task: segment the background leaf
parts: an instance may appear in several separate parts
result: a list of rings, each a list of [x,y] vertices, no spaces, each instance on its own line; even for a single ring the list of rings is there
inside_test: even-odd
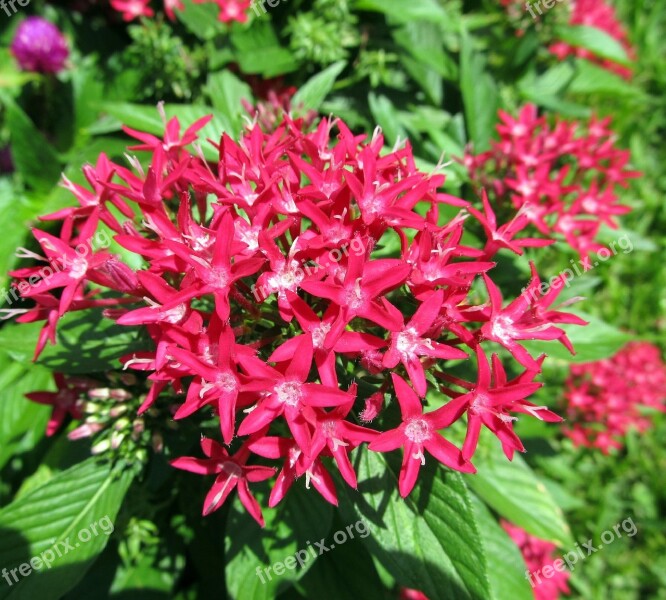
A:
[[[385,461],[385,456],[364,449],[358,449],[355,460],[359,479],[358,493],[347,489],[346,501],[340,506],[348,521],[363,519],[371,534],[363,540],[372,554],[393,576],[400,585],[421,590],[432,600],[456,598],[486,599],[489,593],[489,584],[485,556],[467,488],[461,475],[444,469],[430,457],[421,472],[419,483],[410,496],[404,500],[398,496],[396,468]]]
[[[58,557],[56,552],[50,569],[44,568],[22,577],[11,586],[4,584],[0,586],[0,600],[39,598],[45,600],[57,600],[78,582],[107,544],[109,538],[98,525],[98,535],[92,535],[88,541],[78,537],[80,532],[86,529],[92,534],[91,526],[107,516],[113,524],[132,479],[130,471],[120,473],[92,458],[55,476],[45,484],[24,497],[0,510],[0,564],[11,570],[57,545],[63,555]],[[72,547],[66,553],[62,541],[70,541]]]
[[[520,455],[515,455],[512,461],[507,460],[497,443],[493,440],[492,445],[480,446],[474,458],[477,473],[466,478],[466,482],[483,500],[501,516],[535,536],[563,546],[573,546],[570,529],[564,518],[562,511],[550,495],[547,489]]]

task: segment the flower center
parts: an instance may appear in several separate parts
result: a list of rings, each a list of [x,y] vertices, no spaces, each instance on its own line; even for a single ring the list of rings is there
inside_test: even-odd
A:
[[[282,291],[287,290],[295,292],[302,281],[305,274],[302,269],[293,264],[288,266],[285,265],[280,271],[273,274],[269,280],[269,284],[273,291]]]
[[[218,375],[216,379],[216,385],[225,392],[229,393],[234,391],[237,387],[237,381],[233,374],[229,372],[223,372]]]
[[[327,323],[321,323],[321,324],[312,328],[311,332],[313,343],[314,348],[322,348],[324,345],[325,339],[331,328],[331,324]]]
[[[332,438],[335,436],[337,427],[337,421],[333,420],[322,422],[321,426],[323,434],[327,437]]]
[[[294,407],[298,405],[303,395],[302,384],[294,381],[279,383],[274,389],[274,390],[279,402]]]
[[[228,475],[231,478],[240,478],[243,472],[242,468],[239,465],[232,461],[226,461],[219,464],[221,471]]]
[[[365,303],[365,296],[360,284],[360,277],[355,283],[353,287],[347,288],[345,294],[345,302],[350,309],[355,310],[362,308]]]
[[[207,272],[206,281],[211,287],[219,289],[224,289],[228,287],[230,277],[228,272],[226,268],[220,267],[212,267],[210,271]]]
[[[187,305],[184,303],[182,303],[172,308],[162,312],[162,320],[168,323],[175,324],[179,323],[185,316],[187,312]]]
[[[404,430],[405,436],[411,441],[415,443],[420,444],[428,440],[431,436],[431,427],[425,419],[421,418],[414,418],[408,422]]]
[[[85,276],[87,272],[88,268],[88,263],[85,259],[81,258],[76,258],[72,260],[72,261],[69,273],[70,276],[75,279],[79,279]]]
[[[399,333],[396,337],[395,344],[397,350],[403,358],[408,358],[414,356],[419,348],[421,341],[417,333],[412,327]]]
[[[511,341],[515,332],[513,325],[513,320],[509,317],[505,315],[496,316],[492,326],[491,335],[505,343],[507,343]]]

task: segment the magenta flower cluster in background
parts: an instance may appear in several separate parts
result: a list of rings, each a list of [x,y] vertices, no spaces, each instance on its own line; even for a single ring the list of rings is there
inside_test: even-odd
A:
[[[662,360],[659,348],[647,342],[632,342],[610,359],[589,363],[572,365],[565,391],[566,410],[568,422],[564,432],[576,445],[600,449],[607,454],[611,448],[622,448],[622,439],[631,427],[643,432],[651,426],[651,419],[640,410],[644,407],[666,412],[666,365]]]
[[[532,581],[535,600],[557,600],[561,594],[569,594],[568,581],[570,577],[570,571],[556,569],[551,567],[557,558],[556,552],[557,548],[555,544],[538,538],[529,534],[521,528],[501,519],[501,525],[516,544],[520,550],[528,570],[528,574],[532,574]],[[543,569],[548,566],[552,568],[552,577],[541,576],[537,578],[535,575],[543,573]]]
[[[616,187],[627,187],[629,178],[637,177],[639,173],[627,169],[630,153],[615,147],[616,136],[609,127],[610,119],[593,119],[585,124],[557,117],[552,127],[545,116],[539,116],[535,105],[527,104],[516,118],[500,110],[501,123],[497,127],[500,141],[493,141],[491,150],[478,154],[468,153],[464,160],[476,187],[488,189],[493,204],[498,208],[517,209],[543,235],[550,239],[561,238],[583,257],[605,247],[596,240],[602,223],[616,229],[616,217],[630,211],[630,207],[618,203]]]

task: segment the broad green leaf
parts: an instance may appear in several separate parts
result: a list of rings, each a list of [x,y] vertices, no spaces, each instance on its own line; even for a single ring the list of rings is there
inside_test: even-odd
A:
[[[209,75],[206,87],[206,91],[212,105],[219,113],[225,117],[231,128],[229,134],[236,138],[242,129],[244,118],[247,114],[242,104],[242,100],[252,103],[253,95],[249,86],[228,70],[223,71]]]
[[[250,74],[260,74],[267,78],[289,73],[298,69],[299,64],[289,50],[281,45],[279,40],[268,19],[259,19],[246,28],[236,28],[231,35],[231,40],[236,52],[236,59],[242,72]]]
[[[13,58],[8,48],[0,48],[0,89],[5,88],[19,88],[26,83],[39,78],[39,74],[19,70],[16,62]]]
[[[403,140],[407,139],[407,134],[400,122],[400,117],[396,109],[388,97],[370,92],[368,101],[371,112],[376,122],[382,129],[386,142],[391,146],[395,145],[399,137]]]
[[[641,89],[631,84],[618,75],[588,61],[580,59],[576,61],[575,75],[567,89],[568,92],[575,94],[607,94],[614,97],[621,96],[641,96]]]
[[[561,94],[574,76],[575,70],[571,63],[567,62],[560,62],[546,71],[542,74],[537,76],[534,70],[530,70],[527,74],[518,81],[518,88],[522,95],[530,99],[537,99],[542,96],[552,97]]]
[[[337,78],[344,69],[346,65],[346,61],[338,61],[311,78],[301,86],[292,99],[292,106],[297,107],[302,104],[305,109],[319,110],[322,104],[332,89]]]
[[[563,546],[572,546],[571,532],[561,510],[550,495],[547,489],[532,470],[519,455],[515,455],[512,461],[507,460],[498,443],[480,445],[473,460],[478,472],[464,479],[470,487],[492,508],[501,516],[510,522],[519,526],[535,536]]]
[[[16,170],[25,182],[34,189],[40,191],[48,191],[59,179],[62,166],[57,152],[26,114],[15,102],[6,96],[1,96],[6,108],[5,122],[10,134],[12,157]]]
[[[120,368],[119,356],[151,348],[151,343],[141,337],[136,328],[119,325],[109,319],[104,318],[98,309],[67,313],[58,323],[57,342],[55,346],[47,344],[37,363],[51,370],[71,374],[78,374],[98,372]],[[25,324],[11,324],[0,329],[0,351],[17,361],[29,362],[32,358],[37,341],[43,322]]]
[[[183,0],[184,9],[174,11],[177,17],[189,31],[202,40],[207,40],[213,38],[217,34],[223,31],[225,27],[218,19],[219,9],[215,3],[208,3],[194,2],[191,0]]]
[[[559,343],[542,341],[537,340],[524,342],[523,345],[534,355],[545,353],[551,358],[555,358],[572,363],[578,363],[589,362],[611,357],[627,343],[632,340],[632,336],[593,316],[577,310],[573,312],[590,323],[586,326],[566,325],[559,326],[567,332],[567,334],[573,345],[576,355],[571,355],[567,349]]]
[[[481,537],[487,560],[491,594],[488,600],[533,600],[534,596],[532,589],[525,576],[527,568],[519,549],[499,524],[482,501],[476,495],[471,494],[471,503],[481,533]]]
[[[572,46],[588,50],[597,56],[603,58],[608,59],[619,64],[628,65],[631,63],[621,43],[602,30],[594,27],[579,25],[561,25],[556,27],[554,32],[553,37]]]
[[[366,600],[388,600],[394,597],[384,586],[375,568],[372,558],[362,542],[358,537],[358,533],[353,527],[352,531],[356,534],[354,539],[345,541],[344,546],[338,550],[334,549],[322,555],[300,581],[295,584],[295,590],[301,593],[299,597],[312,598],[362,598]],[[346,529],[341,521],[337,521],[340,525],[335,532]],[[361,527],[361,533],[365,534],[366,530]]]
[[[279,589],[284,589],[302,577],[318,558],[313,558],[311,552],[319,552],[313,544],[327,537],[332,519],[333,507],[320,497],[314,489],[306,490],[297,481],[286,499],[273,509],[263,508],[266,525],[262,530],[236,499],[226,529],[226,575],[227,587],[230,597],[246,600],[271,600],[275,598]],[[285,569],[282,575],[274,573],[275,564],[295,555],[297,551],[302,551],[301,558],[302,566],[295,562],[295,569]],[[267,506],[265,500],[260,500],[262,507]],[[258,574],[260,569],[262,580]]]
[[[485,70],[485,58],[473,45],[472,39],[467,32],[463,31],[461,38],[460,71],[460,82],[469,139],[474,145],[474,151],[478,153],[488,149],[496,121],[499,102],[496,84]]]
[[[27,361],[15,362],[7,355],[0,355],[0,417],[0,469],[12,458],[22,452],[31,450],[43,436],[50,413],[49,408],[27,400],[24,393],[51,389],[53,385],[51,373],[43,368],[31,365]]]
[[[395,30],[393,36],[395,41],[401,48],[400,59],[405,68],[428,96],[432,103],[437,106],[441,106],[443,98],[443,78],[456,81],[458,73],[458,67],[455,61],[446,53],[441,28],[434,22],[410,22]]]
[[[383,13],[390,17],[394,22],[403,23],[407,23],[418,20],[437,22],[443,22],[447,19],[447,14],[443,8],[434,0],[420,0],[417,2],[404,2],[401,0],[359,0],[356,4],[356,10],[374,11]]]
[[[118,472],[92,458],[55,476],[45,484],[0,511],[0,563],[10,571],[9,577],[14,583],[10,586],[4,582],[0,587],[0,600],[13,600],[39,598],[43,600],[57,600],[75,586],[107,544],[116,517],[132,479],[130,471]],[[41,568],[26,575],[27,567],[23,567],[23,576],[16,570],[17,583],[12,577],[11,570],[27,563],[35,557],[47,560],[33,563]]]
[[[361,448],[354,459],[359,479],[358,492],[347,489],[341,506],[342,514],[348,522],[363,520],[371,534],[363,539],[372,555],[387,569],[400,585],[421,590],[430,600],[467,599],[488,599],[489,584],[485,557],[468,490],[460,474],[444,470],[434,458],[428,457],[420,475],[420,481],[408,499],[401,499],[397,490],[397,467],[383,456]]]
[[[3,216],[4,222],[13,224],[12,226],[3,228],[3,234],[0,238],[0,305],[7,304],[9,296],[5,296],[6,287],[9,282],[8,272],[16,266],[18,259],[14,256],[17,248],[24,245],[25,241],[29,234],[28,227],[23,227],[20,214],[22,205],[26,203],[25,197],[17,191],[10,178],[0,178],[0,212]],[[9,305],[4,308],[11,308]]]

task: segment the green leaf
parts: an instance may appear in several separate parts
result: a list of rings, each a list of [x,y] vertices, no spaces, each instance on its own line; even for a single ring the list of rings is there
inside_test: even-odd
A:
[[[568,350],[558,343],[542,341],[527,341],[522,344],[534,355],[545,353],[551,358],[556,358],[571,363],[580,363],[589,362],[611,357],[627,343],[632,340],[632,336],[616,328],[597,317],[577,310],[573,312],[590,323],[586,326],[566,325],[560,325],[566,332],[573,345],[576,355],[571,355]]]
[[[315,561],[309,552],[310,548],[328,535],[334,509],[313,490],[307,491],[296,483],[287,498],[274,509],[262,508],[266,524],[262,530],[236,499],[226,529],[226,571],[227,591],[231,597],[246,600],[273,600],[277,595],[277,591],[290,585],[302,577]],[[287,557],[294,557],[296,552],[302,550],[302,569],[297,563],[294,570],[286,569],[282,576],[274,573],[274,564],[283,563]],[[257,573],[259,569],[269,569],[262,572],[263,583]],[[259,500],[262,506],[268,504]],[[257,497],[267,496],[267,492]]]
[[[519,455],[515,455],[512,461],[507,460],[498,443],[481,445],[475,455],[474,462],[478,473],[466,478],[466,482],[481,498],[501,516],[510,522],[519,526],[535,536],[562,546],[574,546],[570,530],[561,510],[550,495],[547,489],[532,470]]]
[[[6,108],[5,123],[10,133],[12,157],[16,170],[27,184],[38,191],[48,191],[55,185],[60,176],[62,166],[57,152],[31,120],[15,102],[4,95],[2,100]]]
[[[207,40],[213,38],[218,33],[224,30],[224,26],[218,20],[219,9],[215,3],[208,3],[194,2],[191,0],[183,0],[184,9],[174,11],[177,17],[189,31],[202,40]]]
[[[359,485],[358,493],[347,489],[341,505],[342,513],[348,521],[363,519],[371,534],[363,539],[371,553],[402,586],[421,590],[432,600],[489,598],[489,584],[485,557],[470,500],[470,494],[460,474],[444,470],[435,459],[429,458],[420,475],[420,482],[407,500],[400,498],[397,489],[397,467],[383,456],[362,448],[356,454]]]
[[[575,94],[590,94],[597,93],[610,95],[614,97],[619,96],[641,96],[641,89],[631,84],[618,75],[607,70],[586,60],[580,59],[576,60],[575,75],[567,89],[568,92]]]
[[[299,65],[292,53],[281,45],[269,21],[265,19],[253,22],[251,27],[245,28],[235,28],[231,35],[231,40],[236,52],[236,59],[242,72],[250,74],[260,74],[267,78],[285,74],[297,70]]]
[[[441,106],[443,98],[443,78],[450,80],[457,80],[458,68],[456,63],[445,51],[444,42],[440,27],[436,23],[430,22],[410,22],[395,30],[393,36],[395,41],[401,48],[400,59],[405,68],[428,96],[435,106]]]
[[[253,103],[253,95],[249,86],[229,71],[224,70],[209,75],[206,87],[206,92],[215,110],[225,117],[230,126],[229,135],[237,137],[242,130],[244,118],[247,114],[242,104],[242,100]]]
[[[631,63],[621,43],[602,30],[592,27],[581,25],[560,25],[555,28],[553,37],[572,46],[588,50],[599,57],[607,59],[622,65],[630,65]]]
[[[17,191],[10,178],[0,178],[0,212],[5,223],[11,223],[12,227],[5,227],[3,233],[0,237],[0,304],[7,303],[10,297],[5,296],[6,286],[9,282],[8,272],[16,266],[18,260],[15,255],[17,248],[23,246],[29,231],[27,227],[23,227],[20,213],[22,206],[26,201],[25,197]]]
[[[417,2],[405,2],[401,0],[359,0],[355,6],[357,10],[374,11],[383,13],[390,17],[394,22],[401,23],[408,23],[412,21],[423,21],[444,22],[447,18],[447,14],[443,8],[434,0],[420,0]]]
[[[50,408],[27,400],[23,394],[34,391],[51,389],[52,384],[50,371],[29,364],[24,361],[15,362],[5,355],[0,355],[0,389],[2,393],[0,400],[0,469],[11,459],[22,452],[31,450],[43,436],[50,413]]]
[[[394,597],[385,588],[376,570],[372,559],[355,528],[349,530],[355,534],[354,539],[347,540],[339,551],[335,549],[324,554],[315,561],[312,567],[299,582],[295,583],[295,588],[304,598],[362,598],[366,600],[387,600]],[[345,531],[345,525],[338,519],[337,531]],[[361,533],[367,536],[367,531],[361,527]]]
[[[492,78],[485,70],[485,57],[473,47],[472,38],[463,30],[461,37],[460,72],[461,82],[460,82],[469,139],[474,144],[474,151],[478,153],[487,150],[490,146],[490,141],[494,131],[499,103],[497,87]]]
[[[560,95],[569,83],[574,77],[575,70],[570,62],[560,62],[543,73],[538,76],[534,70],[531,70],[523,77],[518,82],[518,87],[522,95],[527,98],[536,100],[542,96],[554,97]]]
[[[346,61],[339,61],[334,63],[316,75],[309,79],[306,83],[301,86],[292,99],[292,106],[297,107],[302,104],[305,109],[319,110],[322,104],[332,89],[337,78],[344,69],[346,65]]]
[[[43,557],[51,563],[48,569],[43,561],[40,569],[23,576],[16,570],[17,581],[10,586],[4,581],[0,588],[0,600],[39,598],[43,600],[57,600],[76,585],[106,546],[113,524],[132,479],[130,471],[120,473],[92,458],[55,476],[45,484],[0,511],[0,563],[10,571],[27,563],[34,557]]]
[[[386,142],[392,147],[400,137],[403,141],[407,138],[407,134],[405,130],[402,126],[400,116],[388,97],[370,92],[368,100],[370,109],[373,117],[378,125],[382,128]]]
[[[488,571],[491,589],[490,600],[533,600],[534,596],[532,589],[525,576],[527,568],[519,549],[499,524],[482,501],[476,495],[471,494],[471,502],[479,529],[482,533],[481,537],[488,565]]]
[[[99,310],[95,309],[68,313],[59,321],[57,333],[57,344],[53,346],[48,344],[37,362],[51,370],[69,374],[80,374],[107,371],[120,368],[119,357],[125,354],[150,349],[152,343],[142,338],[136,328],[117,325],[114,321],[104,318]],[[29,363],[32,357],[43,322],[24,324],[11,324],[0,329],[0,351],[17,361]]]
[[[39,79],[39,74],[23,71],[19,69],[17,64],[8,48],[0,48],[0,89],[5,88],[19,88],[29,81]]]

